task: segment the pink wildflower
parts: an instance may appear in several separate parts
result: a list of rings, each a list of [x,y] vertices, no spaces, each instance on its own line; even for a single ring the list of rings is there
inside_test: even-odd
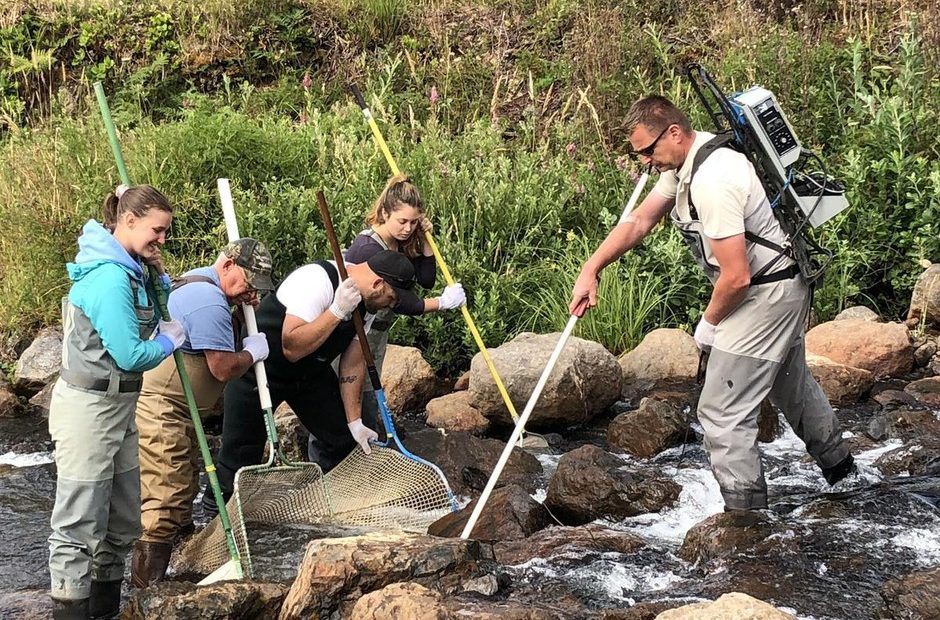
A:
[[[309,92],[312,85],[312,80],[310,76],[309,72],[305,72],[301,84],[305,91]]]
[[[566,146],[565,150],[567,154],[569,157],[573,157],[575,153],[576,149],[576,145],[574,143],[570,143]]]
[[[627,155],[621,155],[616,158],[615,163],[618,170],[621,171],[625,170],[627,163]]]
[[[436,86],[432,86],[429,97],[430,103],[433,105],[439,101],[440,97],[436,88]]]

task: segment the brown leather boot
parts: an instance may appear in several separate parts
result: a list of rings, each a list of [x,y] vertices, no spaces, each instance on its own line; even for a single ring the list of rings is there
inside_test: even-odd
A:
[[[153,542],[138,540],[134,548],[131,567],[131,585],[136,588],[145,588],[163,579],[167,570],[173,547],[171,543]]]

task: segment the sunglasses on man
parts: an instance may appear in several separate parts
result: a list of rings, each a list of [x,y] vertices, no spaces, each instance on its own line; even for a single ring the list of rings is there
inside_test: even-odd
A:
[[[651,157],[655,151],[655,149],[659,141],[666,133],[672,125],[669,125],[665,128],[664,128],[651,144],[641,149],[636,149],[631,153],[636,156],[640,156]]]

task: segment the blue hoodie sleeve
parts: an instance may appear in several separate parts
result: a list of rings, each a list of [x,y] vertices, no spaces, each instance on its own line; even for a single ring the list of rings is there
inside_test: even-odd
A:
[[[129,372],[142,372],[155,367],[166,357],[165,347],[157,340],[141,340],[127,271],[115,264],[105,264],[89,273],[73,287],[70,297],[74,304],[81,308],[99,335],[106,349],[118,367]]]

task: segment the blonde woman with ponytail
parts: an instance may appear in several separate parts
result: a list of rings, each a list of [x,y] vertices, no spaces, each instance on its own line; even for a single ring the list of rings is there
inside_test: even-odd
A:
[[[425,205],[420,193],[409,177],[399,174],[390,178],[365,220],[368,227],[359,233],[345,253],[345,260],[352,264],[364,263],[371,257],[384,249],[403,253],[413,263],[417,283],[426,290],[435,286],[436,267],[432,249],[425,243],[424,234],[434,229],[425,212]],[[381,311],[377,314],[367,335],[377,368],[381,372],[388,340],[388,331],[398,314],[414,316],[458,308],[466,303],[466,295],[460,282],[444,288],[440,296],[414,299],[403,298],[395,308]],[[377,404],[371,385],[367,382],[363,389],[362,418],[367,426],[376,430]],[[317,440],[311,435],[309,447],[311,460],[320,452]]]

